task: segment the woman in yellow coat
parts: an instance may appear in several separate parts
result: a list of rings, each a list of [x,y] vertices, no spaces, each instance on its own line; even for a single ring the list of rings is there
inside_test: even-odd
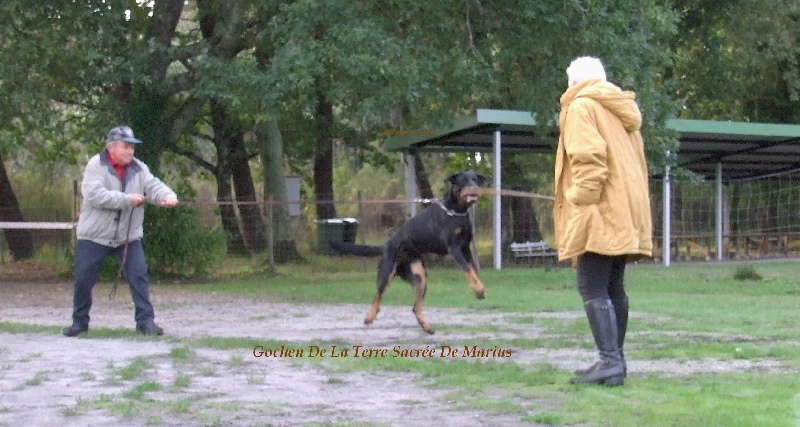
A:
[[[625,91],[606,81],[605,69],[598,58],[582,57],[574,60],[567,70],[568,88],[560,98],[561,109],[559,119],[560,135],[555,168],[554,228],[559,260],[572,260],[577,267],[577,284],[600,358],[592,367],[577,372],[579,376],[572,379],[572,383],[594,383],[610,385],[622,385],[627,372],[622,348],[627,327],[628,299],[623,285],[626,262],[652,255],[652,231],[647,168],[640,129],[642,118],[633,92]]]

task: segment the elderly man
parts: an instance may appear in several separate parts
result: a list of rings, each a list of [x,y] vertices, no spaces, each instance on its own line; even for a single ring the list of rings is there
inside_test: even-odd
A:
[[[134,137],[133,131],[128,126],[116,126],[108,132],[104,149],[90,159],[85,168],[81,185],[82,203],[77,229],[77,241],[74,259],[74,287],[72,325],[63,330],[64,335],[72,337],[88,331],[90,309],[92,304],[92,289],[99,277],[100,271],[106,257],[112,255],[120,262],[135,308],[136,330],[143,334],[163,335],[163,329],[154,322],[154,310],[150,300],[150,286],[141,239],[143,235],[144,202],[174,208],[178,203],[176,193],[151,173],[147,165],[134,157],[135,146],[143,141]]]

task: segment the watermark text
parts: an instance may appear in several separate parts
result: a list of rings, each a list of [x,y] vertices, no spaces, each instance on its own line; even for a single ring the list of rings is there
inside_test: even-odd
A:
[[[407,347],[396,345],[390,348],[386,347],[368,347],[360,345],[343,346],[335,345],[325,346],[311,345],[300,348],[289,348],[285,346],[274,347],[258,345],[253,348],[252,355],[257,358],[368,358],[372,357],[387,358],[510,358],[513,353],[512,349],[495,346],[491,347],[467,346],[452,346],[446,345],[418,347]]]

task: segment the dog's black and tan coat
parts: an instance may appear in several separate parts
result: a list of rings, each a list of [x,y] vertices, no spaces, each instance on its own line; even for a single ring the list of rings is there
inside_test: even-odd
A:
[[[379,311],[382,296],[388,285],[396,274],[413,286],[415,297],[413,311],[422,329],[431,334],[435,332],[423,315],[422,304],[427,285],[427,273],[424,258],[426,254],[451,255],[461,267],[471,288],[479,300],[484,298],[484,286],[478,276],[473,261],[470,245],[473,238],[473,232],[468,210],[478,197],[478,188],[491,178],[473,171],[465,171],[450,175],[445,181],[450,187],[444,197],[401,225],[391,236],[384,246],[367,246],[335,241],[330,242],[332,248],[343,253],[362,256],[381,256],[377,273],[377,291],[364,323],[369,324],[373,322]]]

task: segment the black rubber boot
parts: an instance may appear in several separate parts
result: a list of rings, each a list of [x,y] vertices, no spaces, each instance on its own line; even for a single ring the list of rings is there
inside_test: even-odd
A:
[[[629,309],[629,302],[627,296],[620,300],[612,300],[616,319],[618,338],[618,346],[625,376],[627,376],[627,366],[623,350],[625,338],[627,330]]]
[[[156,324],[152,319],[150,319],[140,324],[139,323],[136,327],[137,332],[146,335],[163,335],[164,331],[161,327]]]
[[[617,322],[614,308],[609,299],[599,298],[585,302],[585,309],[589,323],[599,354],[600,360],[583,375],[570,380],[571,383],[591,383],[612,386],[623,385],[625,373],[618,343]]]
[[[627,330],[629,307],[628,297],[627,296],[620,300],[612,300],[616,317],[619,350],[623,365],[624,375],[627,376],[627,367],[623,349]],[[597,362],[593,365],[584,369],[578,369],[573,372],[577,375],[584,375],[594,369],[596,364],[601,362]]]
[[[70,337],[74,337],[80,334],[88,332],[88,325],[81,325],[77,323],[73,323],[71,326],[64,328],[62,332],[64,336]]]

